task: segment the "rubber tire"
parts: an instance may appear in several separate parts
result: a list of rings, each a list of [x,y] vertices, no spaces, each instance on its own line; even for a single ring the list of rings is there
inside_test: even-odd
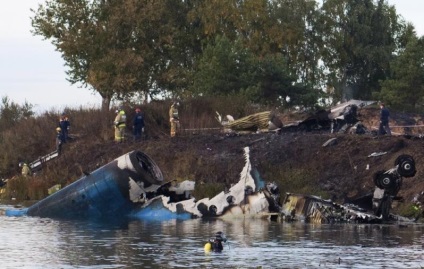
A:
[[[412,156],[404,154],[399,156],[398,156],[395,162],[395,165],[398,166],[397,170],[400,176],[401,175],[403,177],[411,177],[415,176],[416,172],[416,169],[415,162]]]
[[[387,190],[392,189],[396,187],[396,180],[395,176],[391,174],[381,173],[376,177],[375,182],[376,186],[380,188],[381,189],[385,189]]]
[[[380,183],[380,182],[379,178],[386,172],[383,170],[379,170],[381,171],[378,171],[374,174],[373,181],[375,185],[376,186],[381,189],[385,189],[384,188]]]

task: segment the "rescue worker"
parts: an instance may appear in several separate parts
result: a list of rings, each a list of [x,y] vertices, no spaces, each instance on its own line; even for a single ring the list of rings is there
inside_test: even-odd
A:
[[[390,114],[388,109],[386,108],[384,103],[380,103],[380,117],[379,134],[381,135],[388,134],[386,135],[391,135],[391,131],[389,125],[389,120]]]
[[[170,132],[171,137],[175,137],[177,133],[177,129],[178,129],[180,125],[179,120],[178,109],[179,103],[174,101],[170,108],[169,113],[171,129]]]
[[[63,112],[60,117],[59,120],[59,126],[61,130],[62,134],[62,142],[65,143],[67,142],[68,138],[68,134],[70,127],[70,123],[69,119],[66,114],[67,113]]]
[[[63,141],[64,140],[63,137],[62,129],[59,127],[57,127],[56,130],[56,149],[59,155],[61,152]]]
[[[24,177],[30,176],[31,174],[31,170],[28,165],[24,162],[20,162],[19,164],[19,168],[20,167],[22,168],[22,172],[21,172]]]
[[[144,116],[142,113],[140,108],[136,108],[135,111],[136,113],[134,117],[133,123],[133,127],[134,141],[136,141],[140,140],[144,131],[144,127],[145,125],[144,120]]]
[[[122,142],[125,140],[125,136],[126,120],[126,115],[124,110],[122,106],[120,106],[118,110],[116,110],[117,115],[116,116],[114,121],[115,131],[115,142],[121,143]]]
[[[206,243],[204,247],[205,252],[211,252],[209,251],[218,252],[222,252],[223,250],[223,246],[222,242],[226,243],[227,239],[222,231],[216,233],[214,238],[210,239],[209,242]]]

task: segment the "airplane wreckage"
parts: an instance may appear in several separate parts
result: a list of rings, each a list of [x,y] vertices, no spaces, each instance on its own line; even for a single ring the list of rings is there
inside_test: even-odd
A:
[[[300,120],[284,124],[274,111],[265,111],[246,116],[235,120],[230,114],[223,118],[217,111],[217,118],[226,133],[236,132],[240,133],[245,132],[262,132],[273,131],[277,132],[286,131],[304,131],[327,130],[333,133],[348,133],[363,134],[369,131],[358,118],[358,109],[377,103],[374,101],[365,101],[353,99],[335,106],[327,110],[321,109],[312,113],[307,114]]]
[[[245,157],[245,165],[240,174],[240,180],[229,189],[218,194],[211,199],[207,198],[196,200],[191,194],[195,187],[195,182],[191,181],[175,182],[165,182],[161,171],[154,161],[144,153],[139,151],[133,151],[121,156],[27,208],[15,209],[6,209],[5,216],[32,216],[64,219],[119,218],[126,218],[158,220],[202,218],[268,218],[272,220],[285,220],[289,221],[298,220],[317,223],[342,222],[364,222],[371,223],[399,219],[390,214],[391,203],[395,198],[402,184],[403,177],[413,177],[416,172],[414,159],[408,155],[400,155],[397,159],[394,168],[384,171],[377,172],[374,178],[375,188],[372,200],[372,211],[367,211],[357,206],[351,205],[340,205],[328,200],[313,196],[299,195],[287,193],[281,204],[278,186],[272,182],[266,182],[260,178],[258,171],[253,168],[250,162],[249,147],[245,147],[244,151]]]

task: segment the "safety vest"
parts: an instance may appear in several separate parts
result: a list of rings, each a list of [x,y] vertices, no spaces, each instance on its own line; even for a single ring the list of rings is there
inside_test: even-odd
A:
[[[170,109],[169,114],[170,119],[178,119],[178,110],[173,104]]]
[[[24,163],[22,169],[22,174],[23,176],[27,176],[31,174],[31,171],[29,167],[26,163]]]
[[[126,125],[126,115],[124,110],[120,110],[117,115],[114,122],[115,126],[119,128],[124,128]]]

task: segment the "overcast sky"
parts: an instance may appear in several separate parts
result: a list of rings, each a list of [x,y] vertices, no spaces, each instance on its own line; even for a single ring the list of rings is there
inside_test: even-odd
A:
[[[60,55],[48,41],[44,41],[38,36],[32,36],[30,19],[32,15],[30,8],[36,9],[39,4],[45,2],[41,0],[13,0],[3,1],[0,11],[0,97],[8,96],[13,101],[22,105],[25,101],[36,106],[35,110],[39,112],[47,110],[61,110],[66,107],[93,106],[100,107],[102,97],[88,89],[70,85],[66,78],[64,63]],[[424,35],[424,17],[422,13],[424,9],[424,0],[388,0],[389,4],[395,5],[398,12],[408,21],[413,23],[416,28],[418,35]]]

